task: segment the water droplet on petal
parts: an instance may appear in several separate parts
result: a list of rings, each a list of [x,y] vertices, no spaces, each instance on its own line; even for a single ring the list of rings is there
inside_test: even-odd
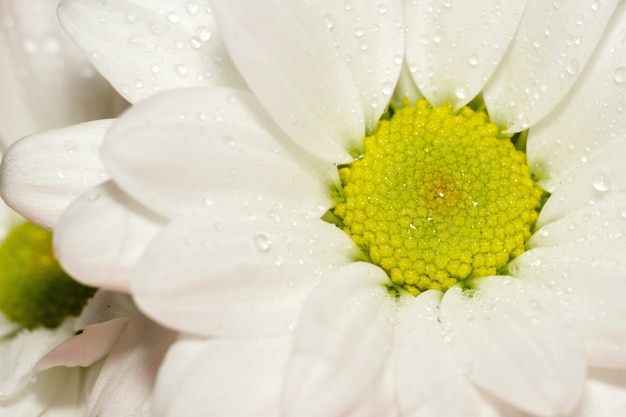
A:
[[[600,10],[601,6],[601,2],[599,1],[594,1],[591,5],[591,9],[596,12]]]
[[[592,175],[592,185],[595,190],[601,193],[604,193],[610,190],[611,185],[610,184],[610,178],[604,170],[600,170]]]
[[[384,4],[380,4],[378,7],[378,12],[381,14],[385,14],[387,11],[387,6]]]
[[[179,19],[179,18],[178,14],[174,12],[171,12],[166,15],[168,21],[173,24],[178,23]]]
[[[188,72],[188,68],[185,65],[179,64],[175,66],[175,72],[180,76],[186,76]]]
[[[189,14],[194,15],[198,13],[199,8],[198,4],[192,1],[188,1],[186,4],[186,9]]]
[[[263,252],[268,252],[271,248],[272,243],[269,237],[264,233],[260,233],[256,235],[252,238],[254,246],[260,251]]]
[[[577,74],[579,70],[579,65],[577,60],[572,60],[568,66],[566,68],[566,72],[567,70],[568,74],[573,75]]]
[[[102,58],[102,56],[100,52],[96,51],[91,51],[89,55],[92,60],[97,62],[101,60]]]
[[[614,73],[614,79],[616,83],[621,84],[625,84],[626,82],[626,66],[621,66],[617,68],[616,69]]]
[[[385,95],[391,95],[393,91],[393,83],[389,82],[385,82],[382,86],[382,93]]]
[[[471,55],[468,60],[469,64],[473,67],[477,65],[478,65],[479,61],[478,57],[475,55]]]
[[[201,40],[205,42],[209,41],[211,39],[212,35],[210,28],[209,28],[205,26],[201,26],[196,29],[196,33]]]
[[[344,3],[344,8],[347,12],[348,11],[352,9],[352,5],[350,1],[346,0]]]

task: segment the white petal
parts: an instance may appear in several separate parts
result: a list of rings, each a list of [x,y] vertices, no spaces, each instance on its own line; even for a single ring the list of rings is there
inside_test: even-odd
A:
[[[68,128],[55,130],[27,137],[14,144],[4,156],[0,170],[0,186],[3,199],[14,209],[23,216],[47,229],[53,228],[61,214],[74,199],[93,186],[104,181],[109,177],[98,155],[98,149],[104,137],[105,132],[114,121],[102,120],[73,126]]]
[[[601,246],[613,244],[606,239],[619,239],[626,244],[626,192],[613,194],[613,198],[601,199],[585,207],[577,208],[555,221],[541,227],[531,238],[527,243],[527,247],[531,248],[551,246],[561,246],[573,244]]]
[[[278,417],[280,393],[282,387],[284,370],[291,344],[291,337],[265,339],[213,339],[205,340],[183,339],[174,343],[160,369],[155,390],[153,410],[155,417],[203,417],[207,416],[220,417]]]
[[[130,318],[118,318],[102,323],[94,324],[85,328],[83,332],[77,335],[70,337],[64,342],[59,344],[39,361],[34,368],[34,372],[42,371],[57,366],[80,366],[85,367],[93,364],[108,354],[120,335],[128,326]]]
[[[399,76],[398,83],[391,99],[391,104],[397,108],[405,107],[404,99],[408,100],[410,104],[415,104],[419,99],[423,98],[423,96],[415,84],[409,69],[404,61],[403,67]]]
[[[90,120],[114,117],[121,110],[124,102],[103,78],[99,76],[89,62],[62,29],[55,13],[58,2],[46,0],[16,1],[3,1],[0,5],[0,63],[0,131],[1,151],[23,136],[45,130],[58,128]]]
[[[488,277],[477,280],[477,291],[463,294],[459,288],[450,289],[444,296],[440,307],[442,323],[450,340],[448,344],[466,377],[482,388],[528,412],[541,415],[552,415],[570,412],[576,405],[581,395],[585,379],[585,361],[583,347],[576,330],[556,314],[533,287],[511,277]]]
[[[15,397],[9,400],[0,400],[0,417],[81,417],[85,416],[86,402],[83,381],[85,371],[81,368],[71,368],[59,367],[42,373],[37,377],[37,381],[27,386]]]
[[[109,181],[88,191],[66,209],[55,228],[54,239],[55,255],[65,270],[79,281],[89,285],[118,291],[127,292],[132,270],[143,251],[165,224],[166,220],[157,215],[128,196]]]
[[[13,395],[34,377],[33,368],[37,362],[56,346],[73,335],[73,324],[74,318],[68,318],[58,327],[54,329],[43,328],[37,328],[33,330],[22,330],[15,335],[3,340],[0,344],[0,376],[0,398]]]
[[[157,325],[142,316],[138,316],[132,320],[103,365],[90,396],[87,415],[91,417],[116,417],[126,415],[138,417],[147,417],[151,415],[150,410],[153,389],[158,369],[165,354],[175,337],[175,333]]]
[[[303,300],[322,278],[334,268],[348,263],[357,257],[356,247],[346,234],[335,226],[315,218],[306,219],[300,214],[274,206],[270,201],[245,201],[233,194],[230,202],[226,199],[187,218],[172,221],[152,243],[138,263],[131,289],[140,308],[162,323],[180,330],[208,335],[244,336],[285,334],[295,325]]]
[[[75,323],[75,329],[80,330],[90,325],[103,322],[122,317],[132,317],[136,315],[137,310],[130,296],[121,293],[110,291],[98,290],[91,299],[89,299]]]
[[[439,306],[442,295],[440,291],[428,291],[411,300],[412,301],[402,312],[397,332],[394,355],[395,363],[397,397],[402,416],[411,417],[421,417],[444,416],[448,417],[485,416],[496,416],[494,411],[473,386],[463,375],[446,345],[446,335],[439,320]]]
[[[261,2],[253,0],[220,0],[214,2],[216,17],[230,54],[248,84],[265,108],[287,134],[300,145],[315,155],[329,162],[345,163],[352,161],[349,152],[358,149],[365,132],[365,121],[359,93],[345,62],[345,57],[337,51],[333,37],[324,18],[312,3],[280,1],[272,2]],[[350,16],[332,16],[338,19],[344,19]]]
[[[172,2],[164,0],[145,2],[134,0],[109,0],[105,4],[86,0],[64,0],[59,7],[59,17],[65,29],[96,67],[127,100],[134,103],[159,91],[173,88],[220,85],[242,88],[244,84],[230,60],[222,43],[212,12],[209,0],[199,0],[192,2]]]
[[[603,417],[620,416],[626,414],[626,372],[622,371],[611,371],[595,369],[591,369],[583,401],[576,411],[571,417]]]
[[[286,205],[299,207],[303,210],[317,210],[320,217],[330,204],[331,175],[337,176],[337,169],[331,164],[324,164],[325,173],[320,170],[321,164],[293,145],[267,116],[250,93],[228,89],[197,88],[173,91],[159,95],[136,106],[125,114],[109,132],[103,151],[107,165],[120,186],[148,206],[164,215],[171,217],[187,212],[195,206],[209,204],[216,194],[233,191],[242,196],[251,195],[274,199]]]
[[[624,139],[572,173],[565,181],[556,188],[542,209],[537,222],[537,226],[541,227],[549,223],[567,216],[570,212],[580,209],[593,211],[592,206],[600,202],[617,210],[621,207],[626,208],[626,165],[623,161],[623,155],[626,155],[626,136]]]
[[[508,0],[497,2],[486,0],[467,2],[444,2],[429,0],[405,2],[405,23],[407,27],[406,50],[406,60],[415,81],[422,94],[434,105],[452,104],[455,109],[459,109],[470,101],[480,92],[502,58],[514,34],[527,1]]]
[[[354,263],[344,268],[326,280],[306,301],[296,332],[293,353],[288,365],[283,402],[286,416],[313,416],[332,415],[353,416],[354,409],[371,397],[378,390],[386,368],[394,334],[393,323],[396,318],[394,307],[396,301],[386,287],[389,281],[387,276],[379,267],[366,263]]]
[[[565,316],[570,317],[581,333],[587,350],[588,363],[592,366],[619,368],[626,368],[626,329],[624,325],[626,318],[626,306],[623,301],[623,295],[626,290],[626,267],[623,260],[626,249],[626,243],[618,240],[597,240],[593,246],[581,244],[573,244],[555,247],[536,248],[525,253],[513,262],[510,267],[516,277],[532,282],[546,289],[546,293],[551,295],[554,304],[560,305]]]
[[[539,182],[543,187],[551,191],[555,189],[578,167],[626,137],[626,111],[625,107],[626,83],[626,3],[620,2],[607,30],[576,84],[558,107],[530,130],[527,142],[527,155],[530,167],[541,175]]]
[[[58,345],[38,361],[34,368],[34,372],[39,372],[56,366],[79,366],[83,367],[90,366],[110,353],[111,349],[117,341],[119,337],[126,329],[131,318],[137,315],[137,311],[129,296],[121,294],[99,290],[88,302],[81,313],[80,317],[73,321],[73,329],[79,332]]]
[[[403,33],[402,0],[388,0],[376,2],[366,1],[353,1],[348,3],[332,0],[315,2],[339,50],[339,53],[344,59],[360,94],[363,111],[368,129],[373,128],[386,108],[399,76],[403,61],[404,44]]]
[[[496,124],[506,127],[508,132],[518,132],[536,124],[554,108],[574,84],[595,48],[617,3],[617,0],[607,0],[600,3],[583,0],[560,1],[528,0],[527,6],[513,41],[498,68],[484,90],[484,98],[491,118]]]

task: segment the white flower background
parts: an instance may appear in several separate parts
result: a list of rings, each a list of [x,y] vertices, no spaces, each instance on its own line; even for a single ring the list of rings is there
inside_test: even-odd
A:
[[[106,289],[130,293],[142,311],[161,324],[185,333],[172,347],[159,371],[152,410],[154,415],[293,416],[516,416],[615,416],[626,410],[626,309],[624,302],[626,205],[624,164],[626,123],[626,4],[622,1],[479,1],[468,4],[451,1],[272,1],[65,1],[58,12],[68,33],[116,89],[134,105],[117,120],[99,121],[27,137],[11,148],[2,163],[2,196],[21,214],[54,231],[56,252],[64,267],[80,281]],[[350,152],[376,124],[390,100],[426,98],[433,104],[451,103],[458,109],[481,92],[491,119],[511,133],[528,129],[527,154],[529,165],[551,196],[541,212],[527,251],[510,265],[511,276],[480,278],[471,297],[459,289],[393,298],[385,291],[386,275],[375,265],[354,262],[356,247],[344,233],[319,218],[331,205],[330,185],[337,183],[336,164],[350,162]]]

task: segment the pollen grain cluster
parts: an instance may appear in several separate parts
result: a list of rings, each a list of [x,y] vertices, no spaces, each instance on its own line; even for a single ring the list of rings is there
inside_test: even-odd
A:
[[[423,99],[412,107],[405,107],[394,114],[391,119],[381,121],[375,133],[365,139],[363,156],[339,171],[342,187],[342,198],[332,212],[342,220],[344,230],[364,252],[371,262],[385,270],[393,283],[415,295],[429,289],[446,290],[454,285],[470,278],[497,274],[509,261],[522,253],[541,204],[542,191],[533,181],[523,152],[516,150],[511,141],[501,135],[497,127],[489,121],[486,114],[466,107],[455,114],[449,106],[433,107]]]

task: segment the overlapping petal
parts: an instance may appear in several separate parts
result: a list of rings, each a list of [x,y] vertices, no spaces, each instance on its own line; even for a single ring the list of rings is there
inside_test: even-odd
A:
[[[110,131],[102,151],[107,165],[118,185],[149,207],[166,216],[174,217],[214,201],[213,193],[234,190],[241,195],[252,197],[271,196],[278,203],[316,213],[320,217],[330,204],[329,188],[337,172],[333,165],[320,163],[292,145],[266,114],[251,94],[239,90],[199,88],[171,91],[137,105],[126,113]]]
[[[241,88],[244,84],[231,62],[220,38],[209,0],[199,0],[191,2],[183,2],[132,0],[110,0],[106,2],[95,2],[87,0],[63,0],[59,7],[59,17],[63,26],[95,66],[127,100],[133,103],[164,90],[180,87],[223,85]]]
[[[624,205],[624,195],[626,191],[626,166],[623,162],[623,156],[626,152],[626,136],[619,142],[576,170],[555,189],[542,209],[537,222],[537,227],[542,227],[558,219],[564,218],[571,212],[577,210],[584,210],[590,213],[594,213],[594,205],[599,202],[621,212],[620,207]],[[622,230],[621,226],[618,230]]]
[[[626,368],[626,330],[623,324],[626,319],[626,307],[623,302],[623,294],[626,284],[626,269],[623,263],[623,254],[626,250],[626,246],[621,238],[586,244],[582,242],[567,245],[536,248],[525,253],[513,262],[511,266],[514,276],[533,283],[552,295],[551,300],[554,305],[561,307],[563,316],[570,318],[580,331],[585,344],[588,363],[592,366],[618,368]]]
[[[340,7],[337,3],[326,17],[317,3],[279,1],[270,3],[245,0],[235,1],[215,1],[215,12],[229,52],[245,80],[268,112],[294,141],[313,154],[330,162],[346,163],[352,160],[350,153],[361,148],[360,142],[368,125],[372,125],[370,118],[382,112],[388,99],[377,100],[374,110],[365,110],[366,105],[372,107],[373,92],[387,90],[388,82],[395,84],[392,73],[401,70],[393,67],[393,57],[398,49],[397,43],[401,34],[401,26],[386,29],[376,33],[372,29],[375,17],[380,14],[377,5],[364,3],[356,7],[365,17],[359,26],[355,27],[356,11],[352,12],[352,2],[345,3],[344,11],[336,10]],[[354,41],[344,39],[351,29],[362,36],[371,36],[372,49],[367,46],[349,69],[345,54],[354,55]],[[397,14],[397,3],[383,3],[393,16]],[[370,68],[378,68],[383,71],[371,70],[373,75],[366,75]],[[365,76],[352,77],[354,71]],[[392,63],[382,63],[391,56]],[[391,64],[388,75],[384,69]],[[370,98],[369,102],[362,102],[364,97]]]
[[[114,183],[109,181],[85,193],[66,209],[55,228],[54,241],[55,254],[64,269],[78,280],[88,285],[118,291],[129,292],[129,285],[133,269],[143,251],[166,223],[166,220],[140,204],[116,187]]]
[[[401,415],[408,417],[429,417],[436,416],[459,417],[471,416],[484,417],[497,415],[488,402],[484,400],[476,389],[462,373],[447,344],[452,340],[453,335],[445,333],[440,321],[439,307],[442,295],[440,291],[428,291],[411,300],[400,316],[400,323],[398,327],[394,352],[394,368],[396,375],[396,389]]]
[[[238,193],[219,196],[211,206],[192,215],[175,220],[168,224],[147,249],[136,267],[136,277],[131,283],[131,289],[139,306],[163,324],[185,331],[207,335],[244,336],[285,334],[295,326],[304,299],[315,286],[335,268],[349,263],[358,256],[356,246],[340,229],[317,218],[303,219],[300,213],[281,207],[270,200],[258,200]],[[206,220],[198,223],[198,217]]]
[[[618,2],[614,0],[590,2],[586,0],[558,1],[528,0],[523,16],[512,43],[483,92],[489,115],[496,124],[506,127],[507,132],[517,132],[527,129],[542,119],[559,103],[575,82],[595,49]]]
[[[10,206],[25,217],[47,229],[52,229],[60,216],[73,200],[90,188],[108,179],[109,176],[98,155],[98,149],[102,142],[106,131],[113,124],[111,119],[80,124],[67,128],[49,131],[27,137],[13,145],[4,156],[0,170],[0,181],[2,197]]]
[[[174,343],[161,367],[157,382],[152,414],[158,417],[203,417],[208,415],[218,417],[277,417],[281,415],[279,402],[286,360],[291,346],[291,336],[277,338],[247,339],[204,339],[182,338]]]
[[[527,155],[529,164],[533,170],[541,174],[539,182],[546,190],[553,191],[575,170],[626,137],[626,58],[626,3],[621,2],[617,7],[608,28],[578,80],[564,99],[563,106],[559,106],[529,131],[527,146]]]
[[[360,405],[374,395],[384,380],[385,369],[388,365],[394,336],[393,324],[398,319],[394,307],[394,298],[387,290],[388,277],[379,267],[366,263],[354,263],[338,271],[315,290],[303,305],[286,377],[283,401],[286,416],[311,416],[330,415],[359,416]]]
[[[489,0],[466,2],[419,0],[405,3],[405,23],[407,27],[406,52],[405,54],[408,66],[417,86],[432,105],[451,104],[455,109],[459,109],[475,97],[482,89],[500,61],[513,37],[524,11],[526,1],[509,0],[496,2]]]
[[[124,415],[130,415],[138,417],[151,416],[151,402],[155,378],[162,360],[167,350],[174,340],[176,333],[161,327],[139,314],[130,323],[105,361],[100,372],[90,395],[90,400],[87,406],[87,417],[116,417]]]
[[[87,59],[64,32],[59,23],[55,12],[58,2],[54,0],[31,0],[18,2],[6,1],[0,2],[0,63],[0,148],[2,152],[15,141],[29,134],[90,120],[113,117],[125,107],[125,102],[92,67]]]
[[[457,360],[464,375],[475,384],[525,411],[540,415],[566,414],[574,409],[583,390],[586,374],[586,364],[582,342],[576,329],[559,315],[559,311],[544,299],[543,294],[522,281],[507,277],[487,277],[477,281],[477,290],[469,295],[455,288],[448,290],[441,301],[441,319],[448,338],[448,346]]]
[[[392,94],[402,67],[404,47],[403,25],[403,3],[399,0],[387,0],[375,2],[359,1],[346,3],[332,0],[316,1],[317,13],[323,17],[326,27],[330,32],[335,44],[339,58],[343,58],[359,92],[367,129],[370,130],[375,127],[386,107]]]

